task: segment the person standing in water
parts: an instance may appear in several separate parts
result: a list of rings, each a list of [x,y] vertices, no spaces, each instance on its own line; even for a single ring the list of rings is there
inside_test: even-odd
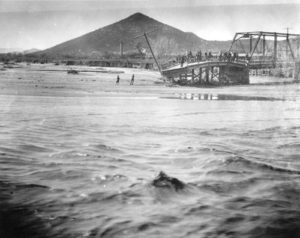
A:
[[[130,83],[130,85],[133,85],[134,83],[134,75],[133,73]]]
[[[116,85],[119,85],[120,79],[119,75],[117,75]]]

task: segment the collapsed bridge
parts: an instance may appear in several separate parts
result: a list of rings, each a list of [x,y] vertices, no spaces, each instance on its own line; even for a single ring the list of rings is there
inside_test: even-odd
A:
[[[300,34],[295,34],[272,32],[237,32],[234,37],[229,50],[227,51],[229,55],[235,55],[238,57],[222,57],[222,52],[218,55],[211,55],[211,57],[197,58],[192,58],[183,63],[176,62],[172,65],[169,65],[161,70],[162,75],[172,82],[184,85],[222,85],[245,84],[249,84],[249,74],[257,75],[264,74],[274,75],[273,69],[280,69],[283,75],[290,77],[294,77],[295,80],[299,80],[300,56]]]

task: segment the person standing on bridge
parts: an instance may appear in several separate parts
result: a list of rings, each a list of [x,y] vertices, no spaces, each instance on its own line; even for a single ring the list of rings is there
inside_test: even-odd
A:
[[[233,54],[233,61],[236,61],[237,59],[237,53],[235,51]]]
[[[200,62],[201,60],[202,55],[201,50],[197,52],[196,57],[197,62]]]
[[[183,67],[184,61],[184,56],[181,56],[181,60],[180,64],[181,62],[181,67]]]
[[[219,54],[219,61],[222,61],[223,56],[221,51]]]
[[[232,61],[235,61],[236,57],[236,53],[234,52],[232,56]]]
[[[230,63],[231,60],[231,56],[232,58],[231,52],[228,52],[228,60]]]

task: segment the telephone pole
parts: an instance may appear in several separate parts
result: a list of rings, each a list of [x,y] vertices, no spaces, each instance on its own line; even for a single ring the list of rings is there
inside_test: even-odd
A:
[[[289,30],[292,28],[288,27],[285,27],[287,28],[283,28],[286,29],[286,33],[287,31],[286,36],[286,44],[285,55],[288,60],[289,43]]]

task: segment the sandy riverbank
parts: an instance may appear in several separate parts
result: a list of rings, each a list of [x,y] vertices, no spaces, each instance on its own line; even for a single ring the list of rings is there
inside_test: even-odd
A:
[[[188,87],[181,87],[174,85],[166,84],[158,72],[140,69],[122,68],[110,68],[79,66],[73,66],[46,64],[33,64],[29,65],[23,64],[17,64],[12,67],[0,71],[0,95],[57,96],[69,97],[76,96],[92,97],[97,96],[137,96],[169,97],[184,93],[194,93],[229,94],[249,96],[266,96],[283,98],[290,97],[286,93],[285,88],[298,88],[298,84],[289,84],[293,79],[285,79],[265,77],[251,77],[251,85],[246,85],[223,87],[210,88]],[[133,74],[135,75],[135,82],[133,86],[130,86],[130,81]],[[67,70],[78,70],[79,74],[68,74]],[[121,78],[119,86],[115,84],[117,75]],[[274,88],[280,88],[274,96]]]

